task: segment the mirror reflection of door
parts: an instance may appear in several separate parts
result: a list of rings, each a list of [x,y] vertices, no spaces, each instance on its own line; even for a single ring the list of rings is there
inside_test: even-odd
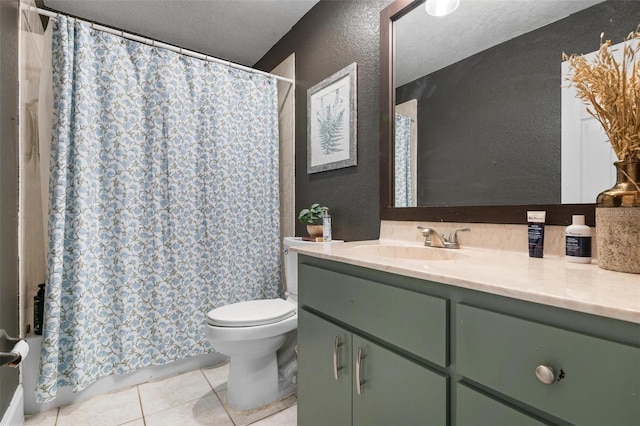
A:
[[[14,337],[19,335],[18,268],[18,171],[17,165],[18,131],[18,21],[19,2],[16,0],[4,1],[0,1],[0,65],[0,329],[4,329],[8,334]],[[0,366],[0,419],[5,420],[5,414],[18,388],[19,380],[19,369]],[[20,418],[23,413],[16,413]]]
[[[394,207],[413,207],[417,206],[417,103],[417,99],[412,99],[396,106],[395,115],[394,181],[395,195]]]
[[[612,165],[617,159],[615,154],[600,123],[587,112],[587,108],[581,99],[577,98],[575,89],[567,84],[562,85],[562,126],[561,149],[561,203],[566,204],[593,203],[600,192],[614,186],[616,179],[616,171]],[[613,55],[616,61],[621,62],[624,43],[620,43],[612,47]],[[564,83],[571,73],[568,62],[564,61],[562,65],[562,78]],[[584,55],[589,62],[595,59],[596,51]]]

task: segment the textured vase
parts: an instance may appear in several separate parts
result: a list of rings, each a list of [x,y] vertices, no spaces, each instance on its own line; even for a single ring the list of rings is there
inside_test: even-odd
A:
[[[617,173],[615,186],[599,194],[596,203],[596,236],[598,255],[598,263],[601,268],[615,271],[633,273],[640,273],[640,159],[630,161],[619,161],[614,163]]]

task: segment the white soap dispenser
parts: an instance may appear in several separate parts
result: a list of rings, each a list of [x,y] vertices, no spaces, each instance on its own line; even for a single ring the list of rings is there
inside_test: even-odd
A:
[[[323,241],[326,242],[331,242],[332,240],[331,218],[332,217],[328,214],[328,209],[324,211],[324,212],[322,220],[323,230]]]
[[[585,225],[585,215],[572,215],[572,224],[566,228],[566,259],[568,262],[579,263],[591,263],[592,238],[592,230],[589,226]]]

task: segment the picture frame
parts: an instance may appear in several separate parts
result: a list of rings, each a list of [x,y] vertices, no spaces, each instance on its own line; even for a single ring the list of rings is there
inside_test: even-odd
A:
[[[308,89],[307,94],[307,174],[322,172],[357,165],[357,64],[353,63]]]

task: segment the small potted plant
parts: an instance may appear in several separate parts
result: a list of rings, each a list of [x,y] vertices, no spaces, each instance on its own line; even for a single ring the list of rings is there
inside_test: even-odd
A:
[[[321,223],[318,223],[322,218],[324,214],[328,209],[326,206],[320,206],[317,202],[308,208],[301,210],[299,214],[298,219],[301,223],[307,225],[307,231],[311,237],[315,237],[322,236],[323,231]]]

